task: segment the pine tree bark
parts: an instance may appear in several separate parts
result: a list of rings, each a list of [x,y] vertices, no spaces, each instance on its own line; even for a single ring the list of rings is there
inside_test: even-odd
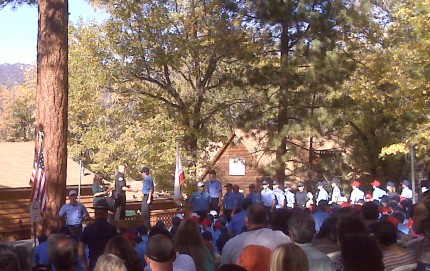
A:
[[[47,191],[47,203],[48,213],[57,214],[60,207],[64,204],[66,187],[67,149],[67,135],[68,119],[67,115],[68,103],[68,0],[38,0],[38,32],[37,55],[37,101],[36,132],[43,131],[45,135],[44,142],[45,169],[46,173]]]

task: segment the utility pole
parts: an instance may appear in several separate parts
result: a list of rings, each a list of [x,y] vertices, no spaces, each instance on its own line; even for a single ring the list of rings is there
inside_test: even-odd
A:
[[[411,151],[410,150],[411,160],[411,174],[412,192],[413,192],[412,197],[412,201],[414,205],[416,203],[415,178],[415,148],[414,144],[412,144],[410,145]]]

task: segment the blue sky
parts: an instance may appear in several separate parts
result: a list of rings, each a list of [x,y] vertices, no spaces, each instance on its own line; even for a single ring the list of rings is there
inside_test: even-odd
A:
[[[38,20],[37,7],[25,4],[13,9],[9,5],[0,10],[0,64],[5,63],[11,64],[16,63],[35,64],[37,56],[37,24]],[[101,12],[97,12],[88,4],[86,0],[69,0],[69,20],[72,22],[76,22],[81,16],[85,21],[92,20],[100,22],[108,16]]]

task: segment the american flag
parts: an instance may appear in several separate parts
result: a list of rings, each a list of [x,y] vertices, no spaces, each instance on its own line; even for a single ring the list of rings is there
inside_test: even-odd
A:
[[[31,196],[30,200],[31,202],[35,201],[39,201],[40,205],[40,210],[45,212],[46,208],[46,184],[45,171],[44,162],[43,149],[41,145],[41,147],[30,178],[30,183],[32,183],[32,187],[33,187]]]

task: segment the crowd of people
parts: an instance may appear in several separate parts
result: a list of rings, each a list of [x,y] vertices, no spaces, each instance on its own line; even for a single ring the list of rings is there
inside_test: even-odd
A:
[[[299,183],[295,192],[292,186],[285,183],[282,191],[280,182],[264,180],[260,192],[254,184],[250,184],[248,193],[244,196],[237,185],[226,184],[223,191],[221,183],[216,177],[216,171],[210,171],[208,180],[197,184],[197,190],[188,200],[194,211],[187,219],[181,212],[171,219],[172,227],[168,227],[160,220],[153,228],[143,224],[135,229],[117,228],[108,222],[110,206],[105,197],[94,201],[95,220],[83,230],[73,226],[77,219],[84,220],[89,216],[76,201],[75,190],[68,193],[76,215],[70,222],[49,237],[40,236],[34,255],[34,270],[159,271],[189,271],[241,270],[254,271],[282,271],[286,270],[305,271],[371,271],[394,270],[400,266],[419,271],[430,270],[430,192],[421,193],[419,204],[412,204],[412,196],[409,181],[403,181],[401,194],[396,193],[391,182],[386,183],[387,190],[383,189],[382,182],[377,179],[371,183],[373,191],[362,191],[360,181],[352,181],[350,197],[344,195],[340,180],[334,179],[329,183],[318,181],[316,193],[308,192],[304,183]],[[19,270],[19,263],[11,248],[0,247],[0,266],[5,270]],[[59,214],[67,213],[68,206],[64,206]]]

